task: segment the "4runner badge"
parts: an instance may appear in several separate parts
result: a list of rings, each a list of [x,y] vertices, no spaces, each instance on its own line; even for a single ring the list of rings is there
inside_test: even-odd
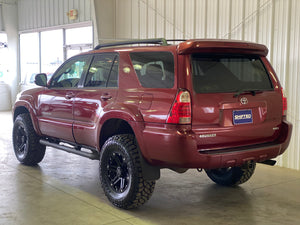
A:
[[[199,135],[199,138],[209,138],[216,137],[216,134],[214,133],[210,134],[205,134]]]
[[[241,104],[248,104],[248,99],[246,97],[242,97],[240,100]]]

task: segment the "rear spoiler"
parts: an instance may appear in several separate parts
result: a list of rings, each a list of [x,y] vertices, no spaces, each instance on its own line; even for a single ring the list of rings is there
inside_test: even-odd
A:
[[[177,45],[177,53],[180,54],[203,53],[222,53],[251,54],[263,56],[267,56],[268,52],[268,48],[265,45],[248,42],[227,40],[209,39],[200,39],[196,40],[188,40]]]

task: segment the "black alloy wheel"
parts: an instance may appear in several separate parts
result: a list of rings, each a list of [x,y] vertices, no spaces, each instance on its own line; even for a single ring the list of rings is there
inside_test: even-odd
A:
[[[128,163],[126,160],[125,156],[123,155],[119,152],[114,152],[109,155],[107,167],[106,174],[111,187],[114,192],[120,194],[125,192],[130,185],[131,181],[131,177],[128,170]]]
[[[155,185],[155,181],[151,181],[143,179],[141,161],[139,153],[139,149],[134,136],[130,134],[122,134],[113,136],[107,140],[101,150],[99,171],[101,184],[105,194],[111,203],[117,207],[125,209],[129,209],[136,208],[148,201],[153,193]]]
[[[17,154],[19,158],[24,158],[25,155],[28,148],[27,146],[28,144],[28,138],[26,133],[25,130],[24,125],[23,127],[22,124],[18,126],[15,133],[15,148],[16,154]]]
[[[43,157],[44,158],[46,146],[39,144],[40,137],[36,133],[33,127],[30,116],[29,114],[21,114],[17,116],[14,122],[13,131],[13,145],[15,154],[17,159],[22,163],[26,165],[35,165],[42,161]]]

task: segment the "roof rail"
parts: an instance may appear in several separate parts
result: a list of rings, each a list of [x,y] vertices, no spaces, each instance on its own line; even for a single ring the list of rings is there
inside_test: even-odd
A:
[[[188,40],[186,39],[168,39],[165,41],[176,42],[180,42],[178,41],[183,42]]]
[[[106,47],[110,47],[124,45],[141,44],[159,44],[163,46],[169,45],[168,44],[166,40],[167,39],[161,38],[157,38],[159,39],[139,39],[124,41],[117,42],[107,43],[100,44],[95,47],[94,50],[98,50],[98,49]]]

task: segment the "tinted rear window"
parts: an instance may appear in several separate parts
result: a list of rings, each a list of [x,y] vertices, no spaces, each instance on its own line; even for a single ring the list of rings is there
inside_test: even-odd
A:
[[[131,52],[130,55],[134,69],[142,86],[148,88],[172,88],[174,85],[174,58],[171,52]]]
[[[193,84],[194,90],[198,93],[232,92],[243,90],[272,90],[273,88],[267,72],[262,62],[258,56],[243,56],[221,55],[211,55],[193,54],[191,57],[192,62]]]

